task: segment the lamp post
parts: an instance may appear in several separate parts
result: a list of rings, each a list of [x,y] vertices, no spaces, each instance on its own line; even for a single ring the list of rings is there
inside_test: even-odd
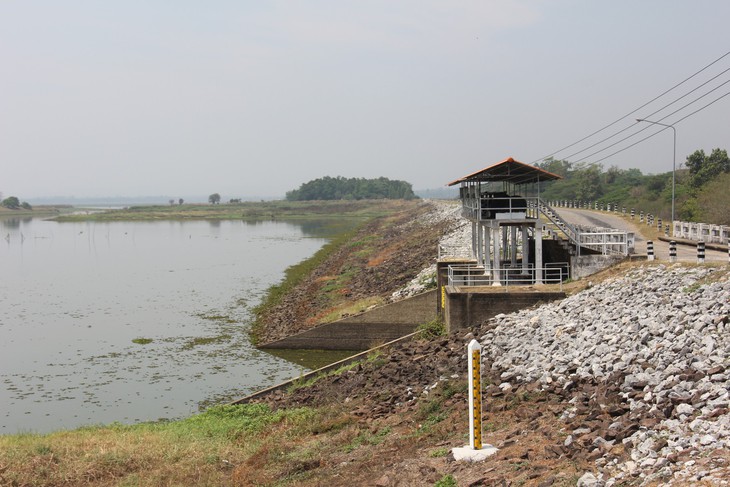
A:
[[[636,119],[637,122],[645,122],[670,128],[673,130],[673,160],[672,183],[672,205],[671,209],[672,231],[672,235],[673,235],[675,216],[675,196],[676,174],[676,129],[673,125],[652,121],[645,119]]]

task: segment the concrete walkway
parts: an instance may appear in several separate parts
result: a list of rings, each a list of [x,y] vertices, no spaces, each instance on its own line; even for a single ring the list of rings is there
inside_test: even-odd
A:
[[[635,254],[646,254],[646,240],[641,234],[637,225],[619,216],[598,211],[562,208],[556,208],[557,213],[567,222],[573,224],[607,227],[635,233]],[[696,262],[697,258],[696,245],[683,245],[677,244],[677,257],[680,262]],[[658,240],[654,242],[654,251],[657,260],[669,261],[669,243]],[[704,259],[708,262],[728,262],[728,255],[726,251],[719,251],[706,249]]]

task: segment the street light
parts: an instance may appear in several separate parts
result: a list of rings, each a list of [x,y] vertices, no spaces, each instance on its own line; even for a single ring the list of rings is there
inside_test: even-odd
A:
[[[673,234],[675,215],[675,196],[676,174],[676,129],[673,125],[652,121],[645,119],[636,119],[637,122],[645,122],[670,128],[673,130],[673,143],[674,147],[673,154],[673,160],[672,183],[672,205],[671,209],[672,231],[672,236]]]

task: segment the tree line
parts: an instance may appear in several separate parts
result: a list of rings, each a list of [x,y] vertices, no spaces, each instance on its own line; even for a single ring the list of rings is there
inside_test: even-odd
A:
[[[669,220],[672,195],[672,172],[650,175],[645,175],[638,169],[620,169],[614,165],[605,170],[602,165],[593,163],[575,163],[564,160],[549,158],[536,165],[542,169],[563,176],[563,180],[541,183],[540,194],[544,199],[594,201],[644,209]],[[680,220],[730,225],[730,174],[730,160],[726,149],[715,148],[709,155],[700,149],[689,155],[676,171],[675,192],[676,218]]]
[[[286,193],[286,200],[291,201],[318,200],[349,200],[372,199],[413,199],[417,198],[410,183],[399,180],[392,180],[382,177],[376,179],[333,177],[326,176],[302,184],[299,188]]]
[[[12,196],[2,199],[2,196],[0,195],[1,200],[0,205],[4,207],[9,209],[13,209],[13,210],[22,208],[27,210],[31,210],[32,206],[27,202],[21,202],[16,196]]]

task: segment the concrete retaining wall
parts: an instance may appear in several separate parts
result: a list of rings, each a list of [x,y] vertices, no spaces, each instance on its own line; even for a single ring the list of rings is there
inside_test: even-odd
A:
[[[446,286],[446,299],[445,322],[449,331],[464,329],[475,327],[487,320],[501,313],[509,313],[530,307],[537,304],[565,298],[565,292],[520,292],[497,290],[491,290],[475,287],[466,287]]]
[[[570,261],[571,263],[571,279],[579,279],[596,273],[602,270],[617,264],[627,258],[625,256],[617,255],[583,255],[579,256],[572,256]]]
[[[366,350],[378,345],[398,339],[415,331],[418,325],[433,320],[436,316],[436,291],[429,291],[391,304],[382,306],[361,314],[323,325],[277,341],[262,345],[258,348],[267,349],[308,349],[331,350]]]

